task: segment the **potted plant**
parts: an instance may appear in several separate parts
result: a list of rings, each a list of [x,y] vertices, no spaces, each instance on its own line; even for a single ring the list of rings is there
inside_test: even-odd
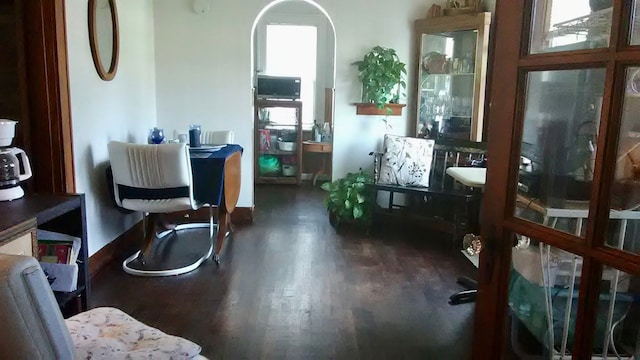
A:
[[[362,84],[362,103],[358,105],[358,114],[375,115],[375,114],[386,115],[400,115],[403,105],[398,104],[401,90],[403,93],[406,88],[406,64],[400,61],[394,49],[375,46],[364,56],[363,60],[354,63],[358,68],[358,77]],[[378,110],[373,113],[366,113],[368,107],[369,111]]]
[[[324,199],[324,203],[328,210],[330,215],[330,223],[337,228],[344,224],[350,224],[356,227],[365,228],[370,224],[374,199],[373,191],[365,185],[373,183],[373,177],[361,169],[357,172],[348,174],[343,178],[322,184],[321,188],[328,192]]]

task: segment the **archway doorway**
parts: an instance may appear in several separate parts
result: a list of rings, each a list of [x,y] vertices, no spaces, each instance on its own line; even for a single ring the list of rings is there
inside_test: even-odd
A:
[[[318,4],[310,0],[277,0],[266,6],[254,20],[251,42],[252,64],[252,82],[254,89],[255,122],[254,127],[254,180],[255,184],[299,184],[310,181],[315,185],[317,180],[330,180],[332,171],[333,107],[335,76],[335,28],[327,12]],[[271,94],[259,93],[258,84],[265,78],[284,78],[300,78],[299,95],[285,98]]]

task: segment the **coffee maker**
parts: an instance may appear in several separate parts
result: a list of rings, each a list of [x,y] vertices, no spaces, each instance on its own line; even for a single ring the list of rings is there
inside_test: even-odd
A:
[[[9,201],[24,197],[24,191],[19,183],[28,179],[32,176],[29,159],[23,149],[10,146],[15,136],[15,131],[16,121],[5,119],[0,119],[0,201]]]

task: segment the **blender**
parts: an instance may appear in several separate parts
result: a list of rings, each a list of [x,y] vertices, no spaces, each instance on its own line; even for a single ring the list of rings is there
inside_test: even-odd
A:
[[[5,119],[0,119],[0,201],[9,201],[24,197],[24,191],[19,183],[26,180],[32,176],[29,160],[24,150],[16,147],[10,147],[15,134],[16,121]]]

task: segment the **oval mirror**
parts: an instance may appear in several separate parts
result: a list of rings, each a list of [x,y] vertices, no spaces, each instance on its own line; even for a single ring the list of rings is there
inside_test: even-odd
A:
[[[119,35],[117,10],[115,0],[89,0],[88,14],[89,24],[89,33],[90,43],[93,61],[100,78],[108,81],[114,78],[118,66],[119,44]]]

